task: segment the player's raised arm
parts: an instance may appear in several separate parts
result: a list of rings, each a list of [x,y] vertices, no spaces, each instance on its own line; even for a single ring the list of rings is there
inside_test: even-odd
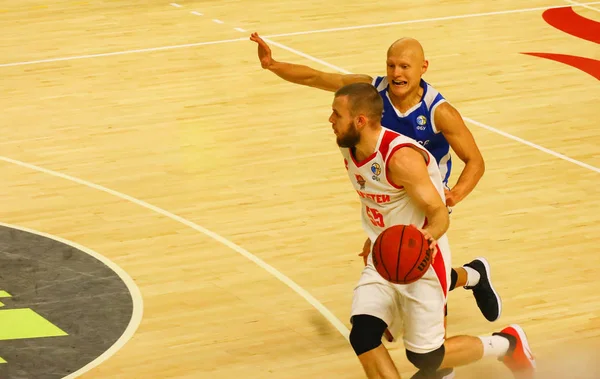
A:
[[[403,186],[409,196],[425,214],[429,224],[424,228],[433,238],[437,240],[448,230],[449,224],[449,217],[447,209],[440,195],[436,189],[429,176],[424,155],[415,148],[408,147],[404,147],[395,152],[389,160],[388,173],[390,180],[398,186]]]
[[[253,33],[249,39],[258,44],[258,55],[262,68],[269,70],[285,80],[294,83],[334,92],[345,85],[358,82],[362,82],[371,83],[373,79],[369,75],[329,73],[316,70],[308,66],[276,61],[272,58],[272,54],[269,46],[257,33]]]

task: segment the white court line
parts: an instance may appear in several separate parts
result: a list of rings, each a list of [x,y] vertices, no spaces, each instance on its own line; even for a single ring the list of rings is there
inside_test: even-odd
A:
[[[192,11],[189,13],[199,16],[203,16],[203,13],[201,13],[196,11]]]
[[[569,157],[544,147],[538,145],[526,140],[521,138],[502,131],[474,120],[467,117],[463,117],[465,121],[473,124],[518,142],[536,149],[548,154],[572,163],[595,172],[600,173],[600,168],[585,163]]]
[[[595,172],[600,173],[600,168],[590,165],[556,152],[521,138],[510,134],[467,117],[463,117],[465,121],[469,122],[475,125],[503,136],[536,149],[551,155]],[[306,54],[282,44],[263,37],[263,39],[273,45],[320,64],[342,73],[351,74],[351,72],[347,70]]]
[[[110,56],[114,56],[138,53],[159,51],[184,48],[226,43],[242,41],[248,41],[247,37],[233,39],[212,41],[178,45],[165,46],[161,47],[147,48],[106,53],[93,54],[58,58],[53,58],[40,60],[19,62],[12,63],[0,64],[0,67],[7,67],[29,65],[42,63],[46,63],[75,60]]]
[[[237,27],[233,29],[240,32],[247,32],[246,30],[242,28]]]
[[[407,24],[428,22],[454,20],[461,19],[509,14],[522,13],[559,8],[565,8],[575,6],[575,4],[571,5],[551,6],[519,9],[513,10],[499,11],[480,13],[450,16],[412,20],[363,25],[322,29],[289,33],[275,34],[266,36],[271,38],[278,37],[302,35],[331,32],[355,30],[391,26],[403,25]],[[577,6],[585,7],[588,4],[600,4],[600,0],[596,2],[584,3],[577,4]]]
[[[600,9],[595,8],[588,5],[588,4],[592,4],[594,3],[589,3],[585,4],[570,0],[564,0],[567,2],[573,5],[580,6],[588,9],[593,10],[597,12],[600,12]]]
[[[0,156],[0,160],[53,176],[65,179],[78,184],[107,193],[114,196],[138,205],[162,215],[191,228],[205,235],[230,248],[256,264],[286,285],[303,298],[325,317],[347,340],[350,332],[344,324],[329,310],[308,292],[301,287],[288,277],[283,274],[276,269],[248,251],[223,237],[195,223],[168,211],[133,197],[97,184],[68,175],[47,169],[17,160],[2,156]]]
[[[218,24],[224,24],[224,22],[218,19],[213,19],[212,21]]]
[[[565,5],[563,6],[551,6],[492,12],[460,15],[444,17],[375,24],[359,25],[347,27],[334,28],[267,35],[263,36],[269,38],[332,32],[372,28],[406,24],[469,18],[528,12],[558,8],[564,8],[578,5]],[[8,63],[0,64],[0,68],[5,67],[22,66],[27,65],[84,59],[123,55],[127,54],[151,52],[200,46],[235,42],[248,40],[245,38],[239,38],[237,39],[232,39],[176,45],[146,48],[113,52],[92,54],[76,56],[52,58],[37,60]],[[584,6],[587,4],[600,4],[600,0],[596,2],[582,3],[578,6]]]
[[[176,3],[170,3],[170,5],[178,8],[182,8],[182,6]]]
[[[130,340],[139,326],[141,322],[143,314],[143,299],[140,291],[134,280],[120,267],[115,263],[106,257],[88,248],[73,242],[56,236],[30,229],[0,222],[2,226],[23,231],[57,241],[82,251],[100,261],[108,267],[119,276],[126,286],[132,298],[133,306],[131,318],[125,330],[114,344],[99,356],[81,368],[62,379],[73,379],[91,370],[110,358]]]
[[[340,67],[331,64],[327,62],[312,56],[299,51],[265,37],[261,37],[266,41],[275,46],[277,46],[283,49],[291,52],[295,54],[303,57],[340,72],[347,74],[351,74],[351,72]]]

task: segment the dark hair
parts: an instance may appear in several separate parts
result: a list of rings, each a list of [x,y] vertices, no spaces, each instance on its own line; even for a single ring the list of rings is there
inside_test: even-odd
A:
[[[351,114],[354,116],[359,113],[363,113],[370,119],[380,123],[383,110],[383,101],[379,93],[374,86],[368,83],[359,82],[346,85],[337,90],[334,97],[347,96]]]

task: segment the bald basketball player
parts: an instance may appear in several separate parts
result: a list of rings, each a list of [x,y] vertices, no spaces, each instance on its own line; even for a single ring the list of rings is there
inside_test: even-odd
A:
[[[429,66],[422,47],[417,40],[410,38],[402,38],[394,42],[387,51],[387,75],[374,78],[368,75],[328,73],[316,70],[307,66],[277,61],[273,59],[270,47],[256,32],[249,38],[258,44],[258,55],[262,68],[267,69],[287,81],[298,84],[334,92],[346,85],[354,83],[370,83],[376,88],[383,100],[382,126],[416,140],[436,158],[445,188],[445,199],[447,207],[452,207],[465,198],[474,188],[484,173],[484,161],[473,137],[458,111],[434,88],[422,79]],[[502,306],[501,298],[494,289],[491,280],[489,264],[485,258],[478,258],[460,268],[452,268],[450,291],[459,286],[472,290],[478,306],[487,320],[494,321],[500,317]],[[450,146],[465,165],[456,184],[449,190],[448,185],[452,165]],[[371,250],[371,242],[367,237],[361,255],[365,261]],[[386,332],[386,337],[391,341],[391,336]]]

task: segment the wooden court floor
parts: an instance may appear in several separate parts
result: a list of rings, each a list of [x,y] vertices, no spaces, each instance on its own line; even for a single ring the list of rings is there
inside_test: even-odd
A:
[[[385,75],[385,51],[395,39],[409,35],[421,41],[431,65],[425,78],[459,109],[474,135],[486,161],[486,173],[475,191],[453,210],[449,233],[455,266],[484,255],[491,262],[495,283],[505,303],[502,318],[491,325],[481,316],[470,293],[459,288],[449,296],[448,334],[486,335],[518,322],[527,332],[543,378],[597,378],[600,371],[600,277],[600,179],[600,80],[575,67],[523,53],[562,54],[600,60],[600,45],[551,27],[542,16],[549,7],[571,7],[582,18],[600,23],[600,2],[579,3],[558,0],[434,1],[407,2],[373,1],[152,1],[32,1],[1,2],[0,93],[3,137],[0,143],[1,221],[58,236],[98,252],[127,271],[141,291],[144,307],[139,325],[125,345],[81,378],[363,378],[362,370],[346,339],[352,292],[363,264],[357,254],[365,237],[360,227],[358,200],[349,187],[328,121],[332,94],[290,84],[261,69],[249,34],[255,30],[281,45],[272,47],[275,58],[326,70]],[[491,358],[457,370],[457,378],[507,377],[508,370]],[[390,351],[406,379],[415,372],[398,343]],[[455,158],[454,183],[462,166]]]

